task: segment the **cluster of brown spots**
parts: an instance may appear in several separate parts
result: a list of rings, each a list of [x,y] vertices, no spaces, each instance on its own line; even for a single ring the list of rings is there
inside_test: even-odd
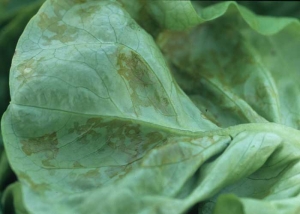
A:
[[[138,165],[139,161],[147,152],[157,146],[164,144],[167,138],[167,134],[131,121],[124,121],[119,119],[109,118],[94,117],[86,120],[86,122],[82,124],[75,122],[72,128],[69,129],[69,134],[75,133],[81,137],[77,139],[79,143],[91,143],[96,144],[106,142],[103,146],[96,151],[99,156],[108,157],[111,153],[115,156],[111,158],[125,157],[125,159],[119,160],[118,165],[109,165],[98,168],[92,169],[78,176],[74,175],[74,179],[76,179],[76,185],[80,184],[82,188],[91,188],[95,186],[92,180],[100,178],[99,179],[98,185],[117,180],[123,178],[133,167]],[[85,168],[90,166],[83,164],[79,161],[76,161],[72,163],[74,168]],[[84,135],[89,135],[94,136],[98,135],[98,139],[96,141],[92,142],[91,138]]]
[[[117,119],[105,120],[102,118],[97,117],[88,119],[85,124],[79,124],[76,122],[73,127],[69,129],[69,133],[75,133],[80,136],[77,140],[77,142],[85,144],[90,143],[101,143],[105,142],[104,146],[98,149],[98,154],[106,154],[110,151],[117,151],[124,154],[127,154],[129,159],[128,162],[133,161],[149,149],[160,143],[164,141],[165,137],[163,133],[149,129],[131,121],[124,121]],[[74,163],[74,167],[83,167],[78,163]]]
[[[91,118],[87,120],[85,124],[80,124],[77,122],[75,122],[73,128],[69,129],[69,133],[77,133],[75,134],[82,136],[77,140],[85,144],[93,141],[91,140],[94,139],[98,138],[102,135],[103,131],[104,130],[105,130],[104,134],[108,134],[111,136],[121,136],[123,132],[123,130],[126,124],[126,122],[120,121],[118,120],[104,121],[103,118],[98,117],[96,118]]]
[[[101,118],[90,118],[86,123],[86,124],[81,125],[77,122],[74,123],[74,127],[68,130],[69,133],[75,133],[80,136],[78,139],[79,142],[83,144],[86,144],[99,138],[101,134],[94,129],[98,128],[102,120]]]
[[[40,13],[39,14],[39,20],[37,24],[40,29],[44,29],[45,30],[49,25],[53,23],[57,23],[59,20],[59,18],[55,16],[53,17],[49,17],[48,14],[47,14],[44,12]]]
[[[160,145],[164,143],[165,143],[166,138],[163,134],[159,132],[153,131],[154,132],[150,132],[145,135],[147,140],[140,146],[142,146],[141,149],[143,151],[147,151],[152,148],[155,146],[153,145],[158,145],[154,142],[159,142],[160,144]]]
[[[63,17],[57,16],[49,17],[48,14],[44,13],[40,13],[39,16],[39,22],[37,23],[40,28],[44,31],[45,31],[42,38],[43,38],[44,45],[47,45],[51,44],[51,41],[57,40],[63,43],[68,43],[66,42],[74,41],[78,35],[78,30],[75,28],[71,26],[66,25],[65,23],[61,21]],[[47,31],[51,31],[51,34],[47,33]]]
[[[128,86],[135,113],[139,115],[140,108],[145,107],[153,107],[160,112],[165,115],[174,115],[174,109],[170,103],[169,98],[157,76],[153,72],[149,66],[138,54],[133,51],[128,51],[125,49],[120,49],[118,57],[118,61],[117,63],[119,67],[118,72],[124,80]]]
[[[58,146],[58,141],[57,137],[56,132],[52,132],[54,133],[43,135],[45,136],[34,138],[30,138],[25,140],[21,140],[22,148],[23,152],[27,155],[29,156],[36,153],[42,153],[40,152],[46,153],[47,158],[49,159],[53,159],[57,155],[59,148],[58,150],[57,144]]]
[[[101,118],[97,117],[99,118],[92,118],[88,119],[86,123],[81,125],[77,122],[74,123],[74,127],[70,129],[69,128],[69,133],[75,133],[80,136],[78,139],[78,141],[84,144],[91,142],[100,138],[103,134],[108,136],[109,138],[107,144],[112,143],[112,139],[116,138],[119,140],[124,141],[126,137],[131,139],[132,138],[136,137],[139,133],[140,132],[139,128],[139,124],[133,124],[132,122],[128,122],[115,119],[107,121],[105,121]]]
[[[95,14],[98,14],[101,9],[102,5],[98,3],[96,4],[92,4],[90,5],[86,4],[82,6],[78,7],[76,7],[76,9],[74,12],[74,16],[80,17],[80,21],[81,20],[83,25],[87,24],[88,25],[92,24],[95,18]],[[82,4],[87,2],[80,2],[80,0],[79,1],[77,4]],[[73,1],[75,0],[71,0]],[[97,24],[99,24],[98,22]]]

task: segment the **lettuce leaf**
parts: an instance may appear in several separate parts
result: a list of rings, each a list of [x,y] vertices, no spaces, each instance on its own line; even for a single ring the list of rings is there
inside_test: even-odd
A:
[[[299,79],[300,55],[300,25],[297,19],[259,16],[234,2],[225,2],[205,8],[188,1],[111,1],[47,0],[27,26],[19,40],[10,71],[10,86],[11,102],[1,121],[5,147],[9,161],[20,182],[8,189],[5,198],[13,197],[20,213],[44,214],[63,213],[79,214],[84,213],[187,213],[195,204],[199,214],[238,214],[267,213],[284,214],[297,213],[300,208],[300,142],[300,111],[299,87],[295,81]],[[150,17],[149,22],[140,23]]]

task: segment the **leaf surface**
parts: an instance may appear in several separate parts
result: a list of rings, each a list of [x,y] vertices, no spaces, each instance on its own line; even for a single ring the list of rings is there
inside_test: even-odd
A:
[[[300,188],[298,180],[300,171],[299,116],[300,101],[297,95],[300,88],[294,81],[299,78],[299,21],[287,18],[277,19],[259,16],[233,2],[224,2],[204,9],[188,1],[161,1],[141,2],[135,7],[123,1],[109,1],[47,0],[35,16],[28,24],[18,43],[10,72],[10,86],[11,102],[2,120],[3,136],[8,159],[20,182],[6,193],[18,196],[18,205],[33,214],[80,213],[185,213],[195,204],[200,214],[229,212],[246,214],[268,212],[287,214],[298,210]],[[144,17],[151,17],[151,21],[145,24],[143,29],[135,20],[143,16],[141,11],[145,12]]]

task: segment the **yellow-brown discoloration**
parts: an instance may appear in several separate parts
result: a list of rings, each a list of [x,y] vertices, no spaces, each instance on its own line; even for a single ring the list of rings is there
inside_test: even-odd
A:
[[[58,146],[57,148],[58,142],[56,132],[52,132],[54,133],[44,135],[44,136],[36,138],[30,138],[25,140],[21,140],[22,148],[23,152],[27,155],[29,156],[33,154],[43,152],[45,153],[47,158],[50,159],[54,159],[58,152]]]
[[[58,40],[59,41],[63,43],[67,43],[68,42],[73,41],[77,38],[78,34],[78,29],[68,25],[62,21],[62,17],[61,17],[57,14],[55,14],[59,16],[48,17],[50,16],[46,13],[40,13],[39,16],[39,20],[38,24],[39,28],[43,30],[44,32],[42,37],[43,45],[50,45],[52,41]]]
[[[134,123],[130,121],[122,121],[117,119],[105,120],[102,118],[91,118],[87,120],[85,124],[74,123],[73,128],[69,129],[69,134],[75,133],[81,137],[78,137],[76,142],[82,144],[88,144],[92,143],[96,145],[97,143],[105,145],[97,149],[98,154],[101,155],[106,156],[112,152],[110,151],[115,151],[121,155],[127,157],[126,164],[136,160],[138,158],[146,151],[158,144],[161,144],[166,139],[166,135],[164,134],[142,126],[140,124]],[[81,164],[76,163],[76,167],[81,167]]]
[[[163,86],[155,74],[151,69],[147,63],[143,60],[141,58],[138,54],[133,51],[124,49],[125,50],[120,49],[117,63],[119,67],[118,72],[119,74],[125,81],[129,91],[135,112],[138,116],[140,113],[140,109],[144,107],[153,107],[160,112],[165,115],[175,115],[175,113],[168,96]]]

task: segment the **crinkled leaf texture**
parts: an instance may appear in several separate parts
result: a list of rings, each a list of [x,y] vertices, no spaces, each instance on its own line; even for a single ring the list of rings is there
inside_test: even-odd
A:
[[[28,25],[19,41],[11,68],[10,79],[11,102],[2,120],[3,137],[8,158],[22,185],[15,185],[13,193],[22,194],[26,212],[36,214],[70,213],[74,214],[93,213],[117,214],[122,213],[184,213],[197,203],[199,214],[245,214],[262,213],[283,214],[300,213],[300,142],[299,86],[296,82],[300,76],[300,47],[300,26],[298,21],[293,19],[275,19],[268,17],[259,17],[233,2],[226,2],[203,9],[186,1],[148,1],[136,8],[131,8],[123,1],[117,1],[48,0]],[[141,8],[160,27],[156,42],[132,17],[139,20]]]

